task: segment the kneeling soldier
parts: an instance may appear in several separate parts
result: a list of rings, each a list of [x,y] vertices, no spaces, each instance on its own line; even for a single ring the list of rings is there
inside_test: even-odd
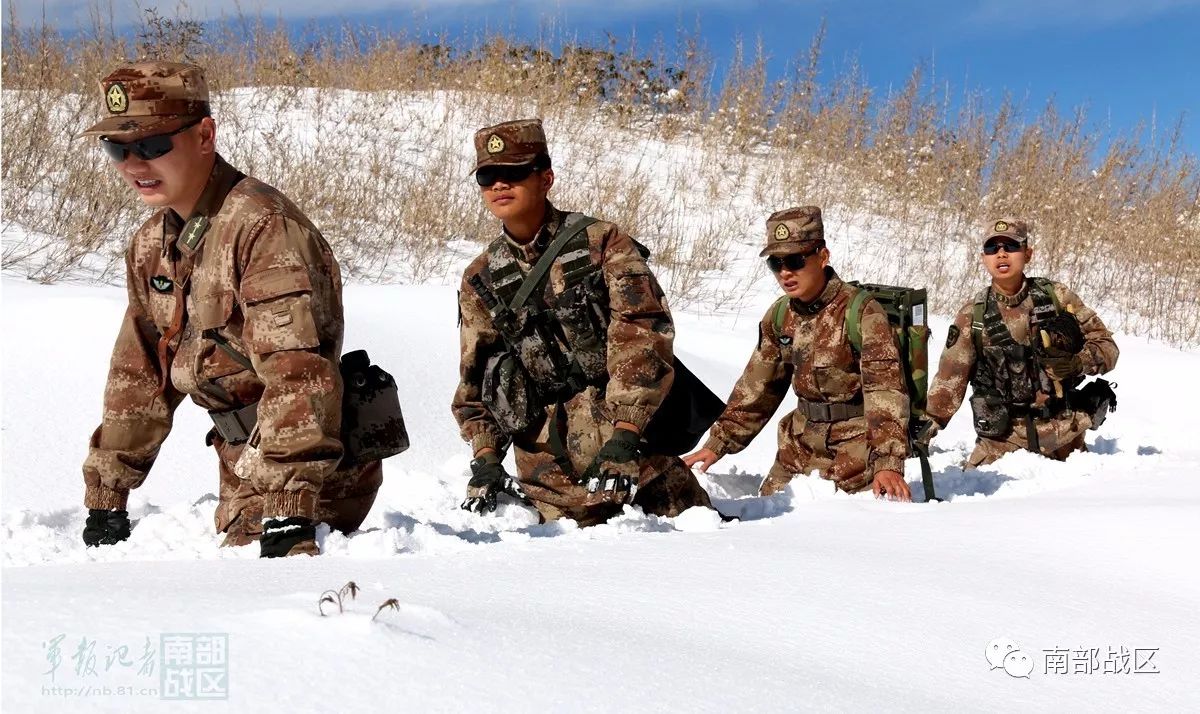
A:
[[[603,522],[631,502],[649,513],[673,516],[694,505],[711,506],[707,494],[678,457],[649,453],[641,435],[672,386],[674,326],[662,293],[646,262],[648,252],[613,224],[555,208],[546,198],[555,180],[540,120],[519,120],[482,129],[474,136],[477,155],[475,175],[486,208],[504,223],[502,233],[465,271],[460,292],[461,381],[451,408],[475,456],[464,508],[481,512],[494,510],[498,493],[506,492],[531,501],[545,521],[567,516],[585,526]],[[508,446],[515,447],[516,480],[507,474],[501,464]]]
[[[962,308],[951,327],[928,398],[927,415],[931,421],[922,437],[925,442],[948,423],[963,401],[969,383],[973,389],[971,404],[977,436],[976,447],[967,462],[971,467],[989,463],[1014,450],[1027,449],[1059,461],[1076,451],[1084,450],[1084,431],[1098,427],[1116,400],[1108,382],[1098,379],[1080,388],[1085,375],[1100,375],[1115,368],[1119,348],[1099,317],[1063,284],[1025,275],[1024,269],[1032,257],[1027,223],[1007,218],[990,224],[985,235],[981,259],[993,282]]]
[[[759,325],[759,342],[704,447],[684,459],[704,472],[725,454],[741,452],[770,420],[791,387],[799,397],[799,405],[779,422],[777,456],[760,489],[764,496],[783,489],[794,476],[815,470],[845,492],[856,492],[872,486],[874,494],[907,501],[912,497],[902,474],[907,451],[909,404],[900,357],[886,313],[873,298],[854,300],[861,290],[843,282],[829,265],[820,208],[809,206],[779,211],[767,219],[767,244],[762,253],[788,300],[770,308]],[[847,328],[849,311],[856,301],[859,307],[860,344],[855,345]]]
[[[367,515],[382,480],[381,463],[345,464],[341,429],[342,381],[338,366],[343,330],[340,272],[331,250],[317,228],[279,191],[237,171],[216,153],[216,125],[210,115],[208,87],[200,67],[166,62],[144,62],[121,67],[101,81],[109,116],[83,134],[97,136],[119,176],[156,212],[134,235],[126,252],[128,304],[112,356],[101,424],[92,437],[83,469],[89,515],[83,537],[88,546],[114,543],[130,536],[127,495],[144,482],[172,425],[173,412],[186,395],[210,413],[216,426],[207,437],[220,459],[220,494],[215,516],[217,530],[227,532],[224,545],[241,545],[259,539],[262,557],[318,553],[314,525],[321,520],[346,533],[355,530]]]

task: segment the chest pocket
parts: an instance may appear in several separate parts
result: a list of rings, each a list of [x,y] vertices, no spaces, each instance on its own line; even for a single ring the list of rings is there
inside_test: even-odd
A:
[[[311,279],[303,266],[289,266],[265,270],[243,279],[241,286],[241,296],[245,323],[242,335],[247,346],[258,355],[265,355],[280,351],[318,348],[320,341],[313,312]]]
[[[234,295],[232,291],[220,291],[201,295],[195,295],[191,297],[192,304],[189,308],[192,320],[197,330],[203,333],[213,330],[220,330],[224,336],[233,341],[236,349],[237,336],[240,331],[237,325],[231,323],[234,311]],[[200,363],[197,370],[197,375],[211,380],[243,371],[244,367],[234,360],[223,350],[217,348],[215,344],[209,344],[208,349],[203,350],[198,356]]]
[[[175,298],[173,293],[161,293],[151,288],[148,292],[149,311],[151,318],[160,333],[164,333],[169,328],[175,309]]]
[[[836,326],[818,325],[812,341],[811,367],[815,385],[824,400],[840,402],[851,401],[860,396],[861,388],[861,377],[858,372],[857,360],[845,335],[843,327],[840,323]]]

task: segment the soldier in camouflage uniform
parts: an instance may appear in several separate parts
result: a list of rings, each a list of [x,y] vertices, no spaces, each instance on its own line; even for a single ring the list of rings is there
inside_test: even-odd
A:
[[[505,492],[530,501],[546,521],[567,517],[585,526],[603,522],[630,502],[650,513],[673,516],[694,505],[711,506],[707,493],[677,457],[646,454],[640,435],[670,389],[673,377],[673,322],[660,288],[646,264],[647,251],[613,224],[558,210],[546,198],[555,180],[540,120],[519,120],[481,129],[474,138],[477,155],[475,174],[485,206],[503,223],[502,234],[465,269],[460,293],[461,383],[454,396],[451,409],[475,455],[464,508],[480,512],[494,510],[498,494]],[[555,238],[567,240],[542,281],[533,272],[544,254],[554,255]],[[515,450],[517,477],[508,476],[501,463],[510,444]],[[526,289],[524,302],[513,294]]]
[[[990,286],[961,308],[948,332],[946,344],[928,398],[927,415],[931,421],[921,438],[926,442],[949,422],[962,403],[969,383],[973,388],[972,406],[978,438],[967,465],[989,464],[1005,454],[1020,449],[1034,450],[1057,461],[1084,449],[1084,432],[1094,424],[1090,408],[1081,407],[1075,388],[1085,375],[1099,375],[1114,369],[1118,355],[1118,347],[1102,321],[1067,285],[1043,279],[1025,277],[1024,268],[1034,253],[1029,246],[1029,228],[1025,221],[1005,218],[988,224],[981,261],[993,279]]]
[[[909,405],[899,353],[884,309],[873,299],[865,300],[861,316],[861,349],[855,349],[847,333],[847,312],[858,289],[843,282],[829,264],[820,208],[809,206],[778,211],[767,219],[767,243],[762,253],[788,299],[786,312],[778,313],[773,305],[759,324],[759,342],[703,448],[683,459],[705,471],[725,454],[741,452],[770,420],[791,387],[799,397],[799,406],[779,422],[777,456],[760,489],[765,496],[783,489],[794,476],[815,470],[846,493],[872,488],[876,495],[908,501],[911,494],[902,474],[906,456]]]
[[[119,176],[157,212],[136,231],[126,251],[128,304],[114,348],[105,392],[102,423],[92,436],[83,468],[89,514],[83,538],[88,545],[110,544],[129,537],[128,494],[144,482],[171,427],[173,412],[186,395],[209,412],[217,426],[207,435],[220,463],[220,495],[215,517],[217,530],[227,534],[223,545],[242,545],[258,539],[263,557],[318,553],[314,526],[319,520],[347,533],[357,528],[370,508],[383,476],[379,461],[338,468],[344,451],[339,437],[342,385],[338,364],[343,332],[340,268],[322,235],[293,203],[275,189],[238,172],[217,154],[206,81],[200,67],[176,63],[146,62],[123,66],[101,80],[108,116],[82,135],[97,136]]]

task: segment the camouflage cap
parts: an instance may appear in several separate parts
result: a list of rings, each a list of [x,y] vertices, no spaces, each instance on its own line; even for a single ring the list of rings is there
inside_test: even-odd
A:
[[[812,253],[824,239],[823,225],[820,208],[815,206],[804,206],[782,210],[771,215],[767,220],[767,246],[760,252],[760,256],[781,255],[796,253]]]
[[[1027,222],[1009,218],[1004,218],[995,221],[988,226],[984,240],[985,244],[993,238],[1002,237],[1012,239],[1023,246],[1028,244],[1029,238],[1029,227]]]
[[[108,116],[79,135],[82,136],[103,135],[122,138],[171,132],[197,118],[210,115],[209,90],[202,69],[194,65],[170,62],[139,62],[121,66],[99,81]]]
[[[474,171],[489,165],[522,165],[530,163],[540,154],[548,152],[546,139],[540,119],[523,119],[503,123],[481,129],[473,136],[477,159]]]

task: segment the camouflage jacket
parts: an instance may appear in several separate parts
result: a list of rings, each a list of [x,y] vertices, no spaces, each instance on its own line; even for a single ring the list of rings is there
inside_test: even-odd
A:
[[[258,426],[235,469],[240,477],[253,480],[265,495],[265,515],[309,515],[313,496],[341,458],[340,426],[341,384],[338,363],[343,332],[340,271],[328,244],[300,210],[276,189],[241,174],[219,157],[185,232],[184,221],[170,209],[158,210],[134,235],[126,253],[128,303],[113,352],[105,393],[102,424],[93,434],[84,468],[87,508],[125,509],[129,491],[143,483],[172,425],[173,412],[186,394],[206,410],[226,410],[258,401]],[[164,378],[158,350],[160,339],[170,332],[189,261],[192,266],[182,329],[172,341],[168,380]],[[207,337],[216,330],[253,363],[254,371],[246,370]],[[207,217],[207,231],[198,217]]]
[[[976,300],[972,300],[961,308],[948,332],[946,345],[941,355],[937,373],[928,393],[927,414],[943,429],[961,405],[974,372],[976,361],[976,352],[971,330]],[[1070,309],[1078,320],[1086,341],[1080,356],[1084,374],[1095,375],[1110,371],[1116,364],[1119,351],[1111,334],[1096,313],[1085,305],[1075,292],[1061,283],[1054,282],[1053,287],[1056,297],[1064,310]],[[1001,318],[1015,341],[1023,345],[1029,345],[1030,319],[1034,305],[1030,296],[1029,281],[1025,282],[1021,290],[1011,298],[993,290]],[[988,338],[983,334],[984,345]]]
[[[674,326],[662,292],[634,240],[611,223],[599,221],[586,228],[588,246],[593,262],[599,265],[608,294],[610,320],[607,332],[607,361],[609,380],[604,388],[606,416],[610,421],[627,421],[642,429],[663,401],[673,381],[673,350]],[[505,346],[481,298],[467,282],[475,275],[486,275],[489,254],[486,250],[466,268],[459,293],[460,327],[460,382],[451,406],[464,440],[469,441],[475,454],[482,448],[503,446],[508,440],[482,401],[483,370],[489,358]],[[546,222],[533,241],[522,245],[503,234],[516,253],[520,268],[528,274],[567,215],[548,204]],[[549,273],[544,295],[547,303],[565,290],[561,265],[556,261]]]
[[[759,342],[728,401],[727,407],[712,429],[705,447],[720,455],[739,452],[747,446],[771,418],[787,394],[789,384],[801,399],[817,402],[863,403],[866,426],[869,445],[868,472],[872,475],[882,470],[902,471],[906,456],[909,403],[899,353],[884,310],[874,299],[865,301],[861,320],[862,352],[856,355],[845,330],[846,314],[856,289],[845,283],[829,268],[826,288],[811,305],[792,300],[779,334],[776,330],[773,305],[759,324]]]

